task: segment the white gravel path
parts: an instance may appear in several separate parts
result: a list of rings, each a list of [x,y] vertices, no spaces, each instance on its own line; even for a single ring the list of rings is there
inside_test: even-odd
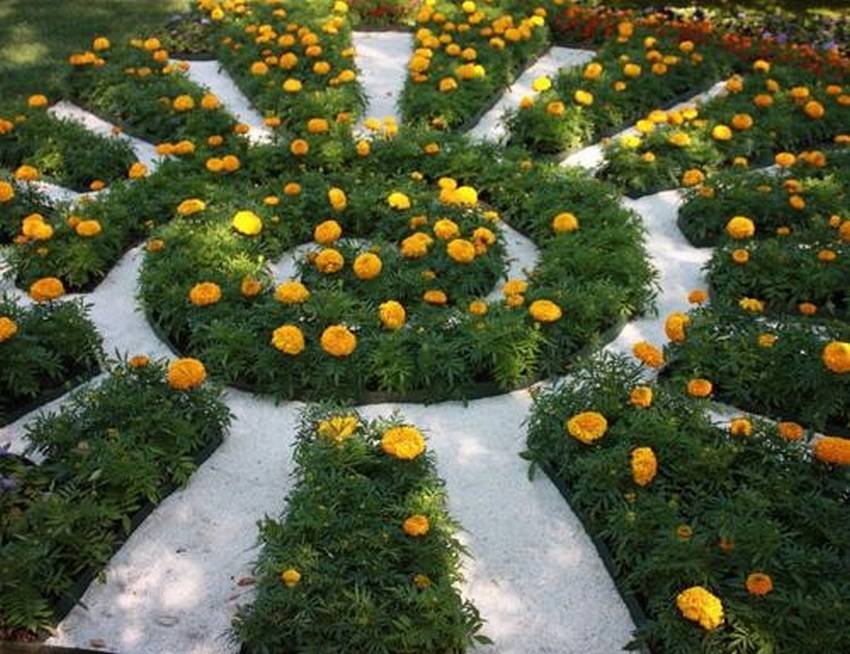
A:
[[[559,47],[552,48],[524,71],[503,95],[499,101],[484,115],[476,126],[469,132],[470,136],[476,139],[496,142],[505,140],[508,135],[503,119],[506,111],[518,108],[522,97],[536,95],[532,88],[534,80],[542,76],[554,77],[560,69],[583,65],[595,57],[595,52],[587,50]]]
[[[63,100],[50,107],[49,112],[57,118],[70,120],[82,125],[88,130],[103,137],[110,139],[118,139],[127,143],[133,150],[137,159],[148,167],[149,171],[153,172],[159,164],[159,158],[153,145],[138,138],[121,133],[116,133],[114,125],[68,101]]]
[[[247,136],[249,140],[255,143],[264,143],[273,140],[273,131],[264,124],[262,116],[239,89],[233,80],[217,61],[181,61],[175,60],[175,63],[188,65],[187,75],[190,80],[214,93],[221,102],[223,107],[227,111],[239,121],[249,126]]]
[[[567,504],[547,479],[527,480],[527,464],[517,454],[525,448],[525,420],[532,402],[526,390],[468,403],[374,405],[361,409],[369,417],[401,411],[407,419],[425,429],[447,487],[452,512],[466,528],[464,538],[474,558],[465,562],[467,580],[462,589],[487,619],[486,633],[496,641],[495,646],[479,650],[502,654],[614,654],[629,640],[633,624],[591,542]],[[186,487],[167,498],[112,559],[106,571],[106,583],[94,582],[49,643],[86,647],[96,643],[123,654],[231,654],[238,649],[225,638],[236,605],[250,601],[250,586],[239,586],[257,555],[255,522],[267,514],[277,516],[283,508],[292,470],[291,451],[299,403],[274,404],[267,399],[228,389],[225,400],[236,417],[227,440],[194,475]],[[630,323],[610,348],[626,351],[634,341],[644,338],[663,343],[663,319],[669,311],[686,309],[686,292],[705,285],[699,269],[711,253],[690,247],[674,225],[680,194],[669,192],[625,203],[640,213],[647,230],[647,243],[662,280],[658,315]],[[138,248],[128,252],[87,300],[93,304],[92,315],[104,337],[107,351],[169,355],[136,308],[134,299],[141,253]],[[372,66],[400,54],[399,36],[372,33],[355,35],[364,82],[374,103],[367,115],[386,115],[389,100],[398,97],[406,58],[388,63],[391,72],[372,73]],[[215,63],[193,64],[193,78],[209,86],[230,110],[249,123],[251,108],[235,87],[229,89]],[[533,244],[507,228],[512,277],[534,266],[538,254]],[[0,440],[23,445],[23,429],[30,416],[0,430]],[[290,277],[295,253],[275,263],[275,276]]]
[[[408,32],[356,32],[352,32],[352,41],[356,51],[356,60],[359,70],[359,81],[368,100],[368,107],[362,118],[394,118],[400,125],[401,117],[398,103],[407,75],[407,64],[413,49],[413,35]],[[363,125],[361,119],[358,129]]]

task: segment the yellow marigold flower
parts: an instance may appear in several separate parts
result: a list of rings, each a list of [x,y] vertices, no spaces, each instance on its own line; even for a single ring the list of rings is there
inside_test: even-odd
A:
[[[48,100],[46,96],[41,94],[30,95],[27,101],[28,108],[45,108],[48,104]]]
[[[258,61],[252,63],[249,70],[252,75],[257,76],[262,76],[268,74],[269,70],[268,66],[264,62]]]
[[[35,167],[28,165],[21,165],[16,170],[14,174],[15,178],[20,181],[36,181],[39,177],[39,171]]]
[[[525,293],[528,287],[528,283],[524,280],[518,279],[511,279],[506,282],[502,288],[502,292],[504,296],[509,297],[507,296],[517,295]]]
[[[451,92],[457,89],[458,87],[457,81],[451,77],[448,77],[441,79],[438,85],[439,92],[447,93]]]
[[[817,307],[815,304],[808,302],[805,302],[798,304],[798,310],[802,315],[809,316],[815,315],[817,311]]]
[[[423,295],[423,301],[429,304],[440,306],[447,304],[448,298],[444,291],[437,289],[429,289]]]
[[[359,156],[364,157],[368,156],[371,152],[371,146],[369,141],[363,140],[359,140],[356,145],[356,151]]]
[[[811,100],[804,105],[804,112],[809,118],[817,120],[822,118],[825,114],[825,108],[821,103],[815,100]]]
[[[691,144],[691,139],[689,135],[684,132],[678,131],[671,134],[668,138],[668,142],[672,145],[678,147],[686,147]]]
[[[313,118],[307,121],[307,131],[311,134],[324,134],[330,131],[329,124],[327,120],[322,118]]]
[[[305,340],[302,330],[297,326],[290,324],[285,324],[274,330],[272,334],[271,343],[278,351],[291,356],[296,356],[305,350]]]
[[[302,89],[302,83],[298,80],[294,78],[289,78],[283,82],[282,88],[286,93],[293,94],[299,93]]]
[[[596,62],[592,62],[585,67],[583,74],[584,79],[590,80],[594,80],[598,78],[603,72],[603,67],[601,63]]]
[[[764,302],[754,298],[743,297],[739,301],[739,307],[744,310],[751,313],[761,313],[764,309]]]
[[[728,221],[725,229],[728,235],[737,240],[740,240],[752,237],[755,233],[755,225],[751,219],[743,216],[736,216]]]
[[[641,408],[646,408],[650,407],[653,401],[653,391],[651,387],[647,386],[638,386],[630,390],[629,397],[629,401],[631,405]]]
[[[636,484],[642,487],[647,486],[656,477],[658,466],[656,455],[650,447],[637,447],[631,453],[631,458],[630,463],[633,479]]]
[[[457,224],[453,221],[449,219],[444,218],[439,220],[434,224],[433,231],[438,238],[442,240],[448,240],[456,238],[460,235],[460,230]]]
[[[337,415],[319,422],[317,428],[317,432],[320,437],[338,444],[340,444],[347,440],[356,430],[360,424],[356,415]]]
[[[557,117],[563,116],[566,110],[566,107],[563,102],[559,101],[551,101],[546,106],[546,113],[552,116]]]
[[[152,239],[147,242],[146,247],[147,252],[155,253],[160,251],[165,247],[165,242],[161,239]]]
[[[404,326],[406,319],[406,312],[403,306],[398,302],[394,300],[390,300],[379,305],[379,316],[384,328],[393,331],[397,330]]]
[[[532,81],[532,86],[533,90],[539,93],[551,89],[552,85],[551,79],[545,76],[541,76]]]
[[[824,347],[822,354],[822,360],[827,369],[836,374],[845,374],[850,372],[850,342],[832,341]]]
[[[731,121],[731,124],[733,128],[739,131],[744,131],[750,129],[754,123],[753,119],[748,113],[740,113],[734,115]]]
[[[93,40],[92,44],[92,48],[96,51],[101,51],[109,49],[111,46],[110,40],[105,37],[98,37]]]
[[[764,596],[773,591],[773,583],[771,577],[761,572],[754,572],[749,574],[745,582],[745,587],[750,594],[756,596]]]
[[[724,620],[723,606],[720,599],[701,586],[693,586],[678,594],[676,600],[677,608],[686,619],[696,622],[705,630],[713,630],[720,626]]]
[[[802,439],[805,431],[801,425],[795,422],[779,422],[777,426],[778,433],[784,440],[791,441],[797,441]]]
[[[295,156],[303,156],[309,153],[309,145],[307,141],[303,139],[296,139],[291,142],[290,147],[290,152]]]
[[[91,191],[99,191],[106,187],[106,183],[102,180],[95,180],[90,183],[89,187]]]
[[[657,347],[646,341],[637,342],[633,347],[633,355],[645,365],[652,368],[660,368],[664,363],[664,357],[662,352]]]
[[[627,63],[623,68],[623,73],[626,77],[633,78],[639,77],[641,74],[641,68],[639,65],[632,63]]]
[[[769,348],[773,346],[778,339],[776,335],[768,333],[763,333],[758,336],[757,340],[757,344],[761,347],[765,348]]]
[[[342,235],[342,228],[338,222],[334,220],[327,220],[318,224],[314,229],[313,236],[315,241],[322,245],[329,245],[339,239]]]
[[[469,304],[468,309],[469,313],[479,317],[483,316],[487,314],[489,310],[489,308],[486,302],[479,300],[475,300]]]
[[[13,186],[8,182],[0,180],[0,203],[5,203],[11,201],[15,196],[15,191]]]
[[[447,246],[447,252],[451,259],[458,263],[465,264],[472,262],[476,254],[474,245],[470,241],[463,239],[457,238],[450,241]]]
[[[665,332],[669,340],[680,344],[686,340],[686,326],[690,323],[690,319],[686,314],[679,312],[674,312],[668,316],[665,322]]]
[[[65,291],[63,284],[58,278],[52,277],[46,277],[38,280],[31,285],[29,289],[29,294],[32,299],[37,302],[44,302],[54,300],[64,295]]]
[[[380,258],[376,254],[369,252],[358,254],[353,263],[353,270],[358,279],[366,281],[374,279],[380,275],[382,270],[383,264]]]
[[[727,141],[731,140],[733,135],[731,130],[728,126],[720,124],[722,125],[716,125],[712,130],[711,134],[713,139],[719,141]]]
[[[788,167],[792,166],[796,163],[796,159],[795,155],[789,152],[780,152],[775,157],[775,162],[777,166],[784,167]]]
[[[771,64],[765,60],[761,59],[757,59],[753,64],[753,70],[757,72],[769,72],[771,68]]]
[[[177,97],[173,100],[172,106],[175,111],[181,112],[185,112],[190,110],[194,108],[195,104],[194,99],[189,95],[185,94]]]
[[[384,453],[400,460],[413,460],[422,454],[426,448],[425,440],[422,434],[416,427],[405,425],[389,428],[383,435],[381,441],[381,447]]]
[[[245,277],[241,282],[240,287],[240,291],[245,298],[253,298],[260,294],[262,290],[262,284],[256,278],[250,277]]]
[[[341,211],[345,209],[348,203],[346,193],[341,189],[333,186],[327,193],[329,203],[334,210]]]
[[[732,419],[729,426],[729,431],[732,436],[741,436],[748,437],[752,435],[753,430],[753,426],[750,420],[746,418],[741,417]]]
[[[576,103],[582,106],[592,106],[594,99],[592,93],[582,90],[577,90],[574,94],[573,98]]]
[[[709,380],[702,378],[696,378],[688,381],[686,389],[688,394],[692,397],[702,398],[709,397],[713,391],[713,385]]]
[[[261,218],[251,211],[244,210],[238,212],[233,216],[231,224],[234,229],[239,233],[246,236],[255,236],[261,233],[263,226]]]
[[[205,202],[199,199],[192,198],[182,201],[177,208],[177,213],[182,216],[188,216],[205,210],[206,206]]]
[[[430,523],[428,517],[420,514],[416,514],[406,519],[403,524],[403,530],[406,535],[413,537],[419,537],[427,535],[430,529]]]
[[[320,343],[323,350],[330,355],[340,358],[346,357],[353,353],[357,344],[357,338],[346,326],[338,324],[327,327],[323,332],[320,339]]]
[[[387,199],[387,203],[391,208],[399,210],[405,210],[411,208],[411,203],[410,199],[406,194],[399,192],[392,192]]]
[[[551,224],[552,228],[555,233],[566,233],[573,232],[579,229],[579,223],[577,217],[573,214],[569,212],[561,212],[554,217]]]
[[[128,171],[128,179],[139,179],[145,176],[148,171],[147,166],[141,162],[136,162],[131,165]]]
[[[426,575],[422,574],[418,574],[413,577],[414,584],[418,589],[422,590],[426,589],[431,586],[431,582],[430,578]]]
[[[302,303],[308,300],[310,296],[310,292],[302,282],[291,280],[277,286],[275,290],[275,299],[279,302],[289,305]]]
[[[6,342],[16,335],[18,331],[18,326],[12,319],[7,316],[0,316],[0,343]]]
[[[331,248],[325,248],[316,255],[314,262],[315,267],[324,274],[332,274],[340,271],[344,266],[345,261],[343,256],[338,250]]]
[[[211,93],[207,93],[202,96],[201,103],[201,107],[206,110],[214,110],[218,109],[221,105],[220,101],[217,96]]]
[[[535,321],[545,323],[550,323],[558,321],[562,316],[562,310],[557,304],[549,300],[542,299],[533,301],[528,308],[528,312]]]
[[[78,223],[75,228],[76,235],[86,238],[90,238],[99,235],[102,231],[101,224],[96,220],[83,220]]]
[[[850,466],[850,439],[828,436],[824,436],[817,439],[813,446],[813,451],[815,458],[822,462],[835,465]]]
[[[150,362],[150,358],[145,355],[135,355],[128,360],[128,364],[130,368],[134,369],[138,369],[146,367]]]
[[[608,424],[606,419],[602,414],[592,411],[586,411],[573,416],[566,421],[566,431],[574,438],[585,444],[590,444],[603,437],[607,430]]]
[[[198,387],[203,384],[206,379],[207,374],[204,366],[201,361],[193,358],[181,358],[170,363],[167,373],[167,380],[171,388],[177,390],[189,390]]]
[[[211,282],[201,282],[192,287],[189,294],[189,299],[192,304],[196,306],[207,306],[219,302],[222,296],[221,288],[218,284]]]
[[[283,190],[284,195],[291,197],[299,195],[301,192],[301,185],[295,182],[290,182],[284,185]]]
[[[400,246],[403,256],[412,259],[421,258],[428,254],[428,249],[434,241],[429,235],[422,232],[417,232],[402,241]]]
[[[302,577],[300,573],[296,569],[291,568],[284,570],[281,574],[281,579],[285,585],[289,588],[291,588],[299,584]]]

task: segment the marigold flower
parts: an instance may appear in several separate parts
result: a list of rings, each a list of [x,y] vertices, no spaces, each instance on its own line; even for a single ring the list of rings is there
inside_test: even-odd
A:
[[[42,94],[30,95],[27,101],[28,108],[45,108],[48,104],[48,100],[46,96]]]
[[[817,311],[817,307],[815,304],[808,302],[805,302],[798,304],[798,311],[803,315],[808,316],[815,315]]]
[[[489,310],[489,308],[486,302],[479,300],[475,300],[469,304],[467,309],[469,313],[475,316],[481,317],[487,314]]]
[[[778,339],[778,336],[768,333],[761,333],[757,338],[757,343],[760,347],[765,348],[769,348],[773,346]]]
[[[199,199],[193,198],[182,201],[177,208],[177,213],[182,216],[188,216],[205,210],[206,206],[205,202]]]
[[[173,100],[172,106],[175,111],[181,112],[185,112],[190,110],[194,108],[195,104],[194,99],[189,95],[185,94],[177,97]]]
[[[739,436],[748,437],[752,435],[753,430],[753,426],[750,420],[746,418],[741,417],[732,419],[729,426],[729,431],[732,436]]]
[[[433,231],[438,238],[442,240],[448,240],[456,238],[460,235],[460,230],[458,226],[453,220],[443,218],[439,220],[434,224]]]
[[[340,358],[347,357],[353,353],[357,344],[357,338],[346,326],[338,324],[327,327],[323,332],[320,339],[320,343],[323,350],[330,355]]]
[[[201,361],[193,358],[182,358],[171,362],[167,372],[167,380],[171,388],[178,390],[189,390],[198,387],[203,384],[206,379],[207,374],[204,366]]]
[[[344,266],[345,261],[343,256],[338,250],[331,248],[325,248],[316,255],[314,262],[316,269],[323,274],[333,274],[340,271]]]
[[[241,282],[240,287],[240,291],[245,298],[253,298],[260,294],[262,290],[262,284],[255,277],[245,277]]]
[[[754,298],[744,297],[739,300],[739,307],[744,310],[750,313],[760,313],[764,311],[764,302]]]
[[[719,141],[727,141],[731,140],[733,135],[732,130],[728,126],[720,124],[715,126],[712,130],[711,133],[713,139]]]
[[[669,340],[676,343],[683,343],[686,339],[686,326],[690,323],[690,319],[686,314],[679,312],[674,312],[668,316],[665,322],[665,332]]]
[[[147,166],[141,162],[136,162],[131,165],[128,171],[128,178],[133,180],[142,178],[146,175],[148,171]]]
[[[291,280],[277,286],[275,290],[275,298],[277,301],[287,305],[298,304],[302,303],[308,300],[310,296],[310,292],[302,282]]]
[[[417,514],[407,518],[403,524],[403,530],[406,535],[413,537],[419,537],[427,535],[430,529],[430,522],[427,516],[419,514]]]
[[[723,606],[720,599],[703,587],[699,586],[693,586],[679,593],[676,599],[677,606],[682,615],[687,619],[698,623],[704,630],[713,630],[720,626],[724,620]]]
[[[189,293],[189,299],[192,305],[201,307],[211,305],[219,302],[222,296],[221,288],[218,284],[211,282],[201,282],[192,287]]]
[[[662,351],[647,341],[643,341],[636,343],[633,347],[633,355],[645,365],[651,368],[660,368],[664,363],[664,357]]]
[[[313,235],[315,241],[322,245],[330,245],[342,236],[342,229],[340,225],[337,221],[331,219],[322,222],[317,225],[314,230]]]
[[[447,246],[447,252],[451,259],[457,263],[466,264],[473,261],[476,254],[474,245],[467,240],[457,238],[450,241]]]
[[[290,152],[295,156],[302,156],[306,155],[309,151],[309,145],[307,141],[303,139],[296,139],[291,142],[290,147]]]
[[[296,356],[305,350],[305,341],[303,333],[301,329],[295,325],[289,324],[285,324],[274,330],[272,334],[271,343],[278,351],[291,356]]]
[[[360,424],[356,415],[337,415],[321,421],[318,423],[317,430],[319,437],[340,444],[347,440],[356,430]]]
[[[16,335],[18,331],[18,327],[14,320],[7,316],[0,316],[0,343],[6,342]]]
[[[135,369],[140,369],[146,367],[150,362],[150,358],[145,355],[135,355],[128,360],[128,364],[130,368]]]
[[[531,316],[535,321],[543,323],[552,323],[558,321],[563,315],[560,307],[555,303],[549,300],[542,299],[533,301],[529,306],[528,311]]]
[[[646,408],[650,407],[653,401],[653,391],[651,387],[647,386],[638,386],[630,390],[629,397],[629,401],[631,405],[642,408]]]
[[[238,212],[233,216],[231,224],[234,229],[240,234],[248,236],[255,236],[261,233],[263,226],[261,218],[251,211],[244,210]]]
[[[694,304],[701,304],[705,303],[708,299],[708,293],[701,289],[695,289],[690,291],[687,298],[689,303]]]
[[[797,441],[803,438],[805,430],[801,425],[795,422],[779,422],[777,426],[777,430],[779,434],[784,440],[791,441]]]
[[[14,174],[15,178],[20,181],[36,181],[39,177],[39,171],[35,167],[28,165],[21,165],[16,170]]]
[[[281,574],[281,579],[285,585],[289,588],[291,588],[299,584],[302,577],[300,573],[296,569],[291,568],[284,570]]]
[[[687,187],[691,187],[699,185],[704,181],[705,177],[704,173],[697,169],[689,169],[682,175],[682,184]]]
[[[55,277],[46,277],[36,281],[29,287],[29,295],[35,301],[40,303],[54,300],[64,295],[65,291],[62,281]]]
[[[366,281],[374,279],[380,275],[383,267],[381,259],[375,254],[370,252],[366,252],[358,255],[355,259],[352,266],[354,274],[358,279]]]
[[[832,372],[838,374],[843,374],[850,373],[850,342],[832,341],[825,346],[822,353],[822,360],[825,366]]]
[[[423,297],[423,301],[429,304],[437,306],[442,306],[447,304],[448,300],[447,294],[443,291],[438,289],[431,289],[424,292]]]
[[[5,203],[11,201],[15,196],[15,191],[13,186],[9,183],[0,179],[0,203]]]
[[[347,207],[348,203],[346,193],[341,189],[333,186],[327,193],[329,203],[334,210],[341,211]]]
[[[656,476],[658,467],[656,455],[652,449],[648,447],[639,447],[634,449],[631,453],[630,465],[634,482],[641,487],[647,486]]]
[[[397,330],[404,326],[406,319],[406,312],[402,304],[394,300],[390,300],[379,305],[379,317],[384,328],[393,331]]]
[[[387,454],[397,459],[407,461],[415,459],[425,451],[426,447],[425,439],[420,431],[415,427],[406,425],[389,428],[383,435],[381,441],[381,449]]]
[[[752,237],[755,233],[755,223],[750,219],[743,216],[735,216],[727,222],[726,229],[727,234],[736,240],[740,240]]]
[[[764,596],[773,591],[773,583],[771,577],[761,572],[754,572],[749,574],[745,583],[745,587],[750,594],[756,596]]]
[[[588,411],[577,414],[566,421],[566,431],[574,438],[585,444],[590,444],[603,437],[607,430],[608,424],[606,419],[602,414],[592,411]]]
[[[96,220],[83,220],[78,223],[75,228],[75,231],[78,236],[85,238],[90,238],[99,235],[102,231],[101,224]]]
[[[828,436],[824,436],[817,439],[813,446],[813,451],[815,458],[822,462],[835,465],[850,466],[850,439]]]
[[[579,223],[577,217],[573,214],[569,212],[561,212],[554,217],[551,224],[552,228],[555,233],[566,233],[573,232],[579,229]]]
[[[415,259],[424,257],[428,252],[429,248],[434,240],[427,234],[422,232],[417,232],[401,241],[400,247],[402,254],[405,258]]]
[[[686,388],[688,395],[692,397],[702,398],[709,397],[713,391],[713,385],[709,380],[702,378],[696,378],[688,381]]]
[[[809,118],[817,120],[822,118],[825,114],[825,108],[821,103],[815,100],[811,100],[804,105],[804,112]]]

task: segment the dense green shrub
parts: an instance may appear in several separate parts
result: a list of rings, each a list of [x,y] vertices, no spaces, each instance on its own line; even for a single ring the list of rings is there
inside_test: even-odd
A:
[[[0,320],[6,319],[0,329],[0,426],[25,409],[37,405],[97,374],[102,356],[101,339],[88,316],[88,309],[82,301],[54,302],[23,307],[14,298],[0,294]],[[9,321],[15,325],[13,330],[8,329]]]
[[[204,387],[187,391],[173,391],[165,380],[163,364],[151,362],[137,367],[119,362],[100,385],[77,392],[58,412],[42,416],[26,427],[31,449],[45,458],[37,467],[0,449],[0,588],[0,632],[10,634],[25,631],[41,634],[74,603],[90,581],[134,529],[140,511],[159,502],[177,486],[186,482],[198,464],[221,440],[231,418],[216,389]]]
[[[651,407],[640,407],[630,402],[630,391],[643,382],[641,368],[623,359],[608,355],[589,360],[568,381],[537,395],[529,425],[527,458],[544,468],[565,491],[573,508],[580,513],[589,532],[605,545],[609,565],[623,594],[640,606],[636,641],[665,654],[737,654],[842,652],[850,649],[850,634],[843,626],[850,615],[850,526],[848,469],[814,461],[804,440],[784,440],[773,423],[749,418],[750,436],[736,435],[709,420],[704,402],[652,383]],[[677,609],[677,595],[692,586],[703,586],[722,602],[723,623],[710,631],[684,618]],[[585,411],[599,412],[607,421],[607,432],[588,445],[569,435],[565,422]],[[631,465],[636,448],[651,448],[658,474],[633,476]],[[747,578],[756,571],[772,579],[773,591],[760,597],[747,591]],[[795,393],[786,387],[784,397]]]
[[[483,622],[474,606],[461,597],[457,587],[461,580],[460,560],[465,551],[455,536],[458,526],[448,514],[444,485],[436,473],[433,454],[412,449],[413,459],[404,461],[388,453],[386,433],[404,424],[399,417],[367,423],[355,412],[313,405],[302,412],[295,454],[296,471],[285,514],[280,520],[265,519],[260,526],[263,549],[255,570],[258,586],[255,602],[236,616],[233,633],[246,652],[350,653],[383,652],[392,654],[434,652],[459,654],[476,642],[490,642],[479,634]],[[411,517],[425,518],[424,529],[412,530],[406,523]],[[406,430],[422,436],[414,427],[404,426]]]

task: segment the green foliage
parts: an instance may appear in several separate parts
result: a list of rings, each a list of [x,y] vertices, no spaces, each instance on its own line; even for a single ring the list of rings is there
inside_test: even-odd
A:
[[[57,412],[39,417],[26,428],[31,449],[45,458],[37,467],[0,449],[0,474],[4,483],[0,498],[0,612],[0,631],[24,630],[41,634],[75,602],[92,576],[102,568],[136,525],[137,512],[160,501],[177,486],[185,483],[199,462],[219,443],[230,420],[228,409],[220,402],[219,391],[206,387],[184,392],[173,391],[165,380],[163,363],[151,363],[138,369],[118,362],[100,385],[79,391]]]
[[[602,177],[620,184],[632,195],[640,195],[681,186],[684,172],[690,169],[699,169],[706,173],[714,172],[739,160],[738,165],[744,166],[772,163],[774,154],[780,151],[799,152],[804,149],[829,143],[850,125],[850,104],[843,105],[836,95],[827,93],[827,86],[837,80],[827,73],[813,79],[811,73],[799,67],[787,65],[775,65],[767,72],[750,71],[741,76],[742,90],[714,97],[699,109],[699,116],[678,125],[665,124],[658,126],[636,143],[627,139],[612,140],[605,149],[607,162],[601,173]],[[716,140],[712,135],[714,128],[721,125],[732,126],[735,115],[749,115],[754,122],[749,129],[732,129],[731,140]],[[810,118],[803,112],[808,101],[818,101],[826,112],[821,119]],[[689,142],[684,146],[677,146],[669,139],[674,132],[687,135]],[[809,97],[804,101],[792,97],[793,88],[808,88]],[[754,99],[759,95],[772,98],[772,105],[758,108]],[[767,89],[771,78],[779,85],[773,94]],[[651,162],[643,158],[648,152],[654,155]]]
[[[527,458],[547,471],[566,490],[572,507],[583,517],[586,528],[608,548],[611,569],[623,594],[638,603],[645,616],[639,621],[636,641],[664,654],[763,654],[767,652],[795,652],[801,654],[847,651],[850,637],[843,625],[850,616],[850,577],[848,563],[850,524],[848,470],[813,461],[805,443],[782,440],[775,425],[754,418],[750,437],[734,437],[708,419],[705,401],[692,400],[666,386],[651,384],[654,396],[650,409],[629,404],[629,390],[643,383],[639,367],[623,358],[604,355],[586,361],[567,382],[537,395],[529,425]],[[725,624],[709,632],[680,616],[675,603],[676,594],[693,585],[702,585],[722,600]],[[590,410],[602,413],[608,421],[607,433],[592,445],[585,445],[567,434],[564,423],[575,414]],[[637,447],[651,447],[658,461],[658,474],[646,487],[635,484],[630,468],[630,453]],[[746,577],[757,570],[771,576],[775,590],[762,598],[747,594]],[[787,387],[782,395],[789,398],[795,391]],[[721,539],[732,547],[720,548]]]
[[[471,126],[497,100],[499,95],[537,55],[544,51],[549,34],[541,24],[529,28],[528,33],[513,41],[504,34],[494,34],[502,43],[496,47],[474,26],[465,32],[457,31],[447,35],[452,38],[451,44],[460,49],[453,55],[448,53],[445,46],[435,47],[426,45],[428,40],[439,38],[443,24],[435,21],[432,14],[427,20],[419,22],[414,47],[433,50],[427,70],[420,71],[423,76],[419,82],[409,75],[400,99],[401,112],[406,123],[461,131]],[[491,25],[493,21],[509,16],[513,18],[511,25],[517,28],[531,20],[535,6],[507,2],[490,4],[478,3],[477,8],[485,17],[478,25]],[[441,1],[434,3],[433,10],[453,24],[466,22],[467,17],[459,2]],[[464,64],[483,66],[483,73],[465,80],[457,69]],[[448,91],[440,91],[440,81],[451,78],[458,84],[456,89]],[[463,59],[462,52],[470,49],[475,52],[474,60]],[[428,36],[418,36],[420,30],[428,30]]]
[[[290,156],[280,145],[253,148],[227,186],[215,185],[213,173],[198,178],[197,196],[207,201],[205,212],[176,220],[155,235],[167,244],[163,250],[146,254],[141,279],[141,298],[152,321],[176,347],[210,363],[212,372],[237,385],[286,397],[363,398],[367,392],[420,393],[424,399],[457,398],[514,387],[536,377],[560,372],[577,351],[601,340],[624,319],[652,307],[654,276],[641,243],[643,232],[634,214],[622,208],[613,189],[580,173],[545,164],[527,165],[522,152],[504,152],[499,163],[491,146],[474,146],[463,138],[412,130],[373,142],[370,156],[356,156],[352,142],[343,143],[342,159],[304,163],[296,174],[288,165]],[[273,268],[268,266],[293,247],[311,239],[315,225],[331,216],[342,225],[343,239],[334,245],[344,256],[347,265],[337,274],[320,274],[309,260],[297,260],[302,278],[312,294],[305,303],[287,306],[274,299]],[[486,295],[504,272],[504,244],[491,210],[535,240],[542,249],[541,265],[531,275],[524,306],[512,309],[491,301],[488,314],[479,318],[466,311],[470,302]],[[468,264],[459,264],[448,257],[446,243],[432,230],[441,217],[456,222],[461,236],[472,241],[476,228],[492,229],[497,239]],[[342,322],[356,331],[357,351],[343,360],[328,356],[318,344],[325,327]],[[436,182],[446,175],[479,189],[479,206],[465,207],[441,202]],[[272,331],[284,324],[298,325],[305,335],[306,351],[292,358],[271,347]],[[377,307],[390,299],[403,303],[408,313],[407,327],[394,333],[381,327]],[[384,267],[379,278],[365,282],[352,274],[351,261],[367,249],[379,254]],[[541,298],[558,303],[569,317],[550,324],[535,324],[524,307]],[[434,242],[425,258],[404,258],[398,245],[415,231],[430,234]],[[212,306],[196,307],[187,300],[192,286],[211,281],[222,287],[223,298]],[[242,236],[230,226],[235,212],[251,209],[264,221],[260,236]],[[555,236],[550,225],[555,214],[571,210],[581,217],[580,230]],[[240,287],[246,276],[260,280],[264,290],[257,298],[245,298]],[[347,192],[347,208],[335,212],[327,201],[331,186]],[[423,301],[424,292],[435,289],[446,292],[449,306],[432,306]],[[411,209],[391,209],[386,199],[395,191],[411,199]],[[279,193],[286,183],[298,182],[302,191],[294,197]],[[432,155],[422,155],[426,144],[437,148]],[[175,204],[160,216],[173,215]],[[266,203],[270,194],[280,203]]]
[[[97,374],[102,356],[101,339],[88,316],[88,309],[81,301],[51,302],[24,308],[12,297],[0,294],[0,317],[10,318],[17,325],[17,332],[6,340],[0,341],[0,425],[4,424],[24,407],[33,407]]]
[[[474,606],[460,596],[457,586],[461,582],[460,559],[466,552],[455,536],[458,526],[448,513],[444,485],[436,473],[433,454],[427,452],[410,461],[398,460],[383,452],[379,442],[388,428],[404,424],[400,417],[366,423],[354,412],[315,404],[302,412],[295,457],[297,467],[284,516],[279,520],[265,519],[260,526],[263,549],[254,571],[259,583],[254,604],[241,610],[234,622],[234,636],[250,654],[263,652],[411,654],[415,652],[461,653],[475,642],[490,642],[479,634],[483,622]],[[318,434],[319,423],[337,415],[352,416],[358,423],[353,433],[336,441]],[[401,527],[411,515],[426,515],[431,526],[425,536],[408,536]],[[295,586],[286,586],[280,575],[291,568],[302,576]]]
[[[136,159],[128,143],[118,139],[109,139],[94,134],[75,121],[52,117],[44,108],[29,109],[24,106],[9,106],[0,113],[0,120],[6,119],[14,122],[14,129],[4,134],[0,133],[0,165],[13,169],[25,164],[35,167],[43,178],[65,187],[80,191],[89,191],[91,183],[97,180],[107,183],[125,177],[128,169]]]
[[[755,320],[737,308],[726,312],[704,309],[691,313],[685,343],[670,343],[666,350],[666,357],[669,363],[666,374],[683,389],[688,379],[701,377],[712,381],[717,399],[740,408],[779,419],[794,420],[816,429],[850,429],[850,377],[831,372],[822,361],[823,348],[831,340],[850,341],[850,327],[841,323],[825,323],[816,326],[810,319],[795,319],[778,317],[769,321]],[[759,344],[759,337],[764,333],[778,337],[770,348]]]
[[[728,74],[732,67],[731,55],[713,45],[700,43],[690,54],[679,50],[684,37],[671,27],[637,27],[633,36],[623,42],[611,37],[602,44],[591,64],[602,66],[597,76],[586,72],[588,68],[569,68],[559,73],[551,89],[535,95],[533,106],[513,111],[508,121],[512,143],[520,144],[538,153],[557,153],[587,145],[628,125],[653,109],[671,104],[677,99],[692,96]],[[651,72],[652,64],[647,52],[658,52],[660,57],[674,58],[662,73]],[[592,94],[592,104],[585,106],[578,104],[574,94],[581,91]],[[631,78],[624,74],[625,65],[629,62],[640,67],[640,76]],[[551,112],[558,102],[564,106],[561,116]],[[646,38],[656,39],[653,48],[644,47]]]

